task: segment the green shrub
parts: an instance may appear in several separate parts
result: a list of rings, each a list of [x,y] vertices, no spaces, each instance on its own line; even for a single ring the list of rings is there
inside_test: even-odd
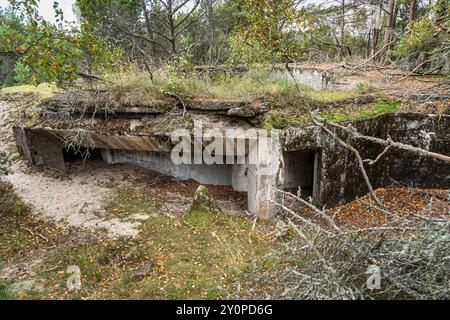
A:
[[[368,84],[364,82],[361,82],[357,84],[356,88],[356,92],[359,94],[366,94],[374,91],[374,88],[372,87]]]
[[[14,68],[14,73],[13,77],[15,86],[16,85],[23,85],[32,84],[32,72],[30,68],[25,64],[24,64],[19,61],[20,62],[17,62]]]

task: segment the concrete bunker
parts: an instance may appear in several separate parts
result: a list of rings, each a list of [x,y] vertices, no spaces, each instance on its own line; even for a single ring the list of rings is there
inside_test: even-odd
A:
[[[109,164],[128,163],[182,180],[192,179],[202,184],[209,185],[228,186],[239,192],[248,192],[248,212],[262,216],[274,215],[273,202],[276,197],[275,187],[296,193],[300,187],[302,197],[311,198],[314,204],[328,207],[342,204],[368,193],[355,158],[350,152],[341,146],[319,127],[306,125],[290,126],[280,130],[279,137],[270,148],[270,156],[277,170],[268,172],[263,162],[248,163],[249,161],[229,163],[224,159],[233,155],[226,152],[222,155],[224,164],[174,164],[170,156],[174,146],[170,140],[170,130],[157,132],[149,130],[166,121],[160,109],[153,109],[149,107],[144,109],[128,107],[109,118],[83,110],[76,124],[68,124],[66,119],[52,118],[44,113],[41,118],[52,120],[40,125],[13,127],[17,146],[22,157],[34,165],[45,166],[64,172],[67,162],[79,156],[63,150],[68,136],[81,131],[90,137],[79,147],[89,149],[92,158],[100,159]],[[416,146],[443,154],[450,154],[450,116],[419,113],[403,113],[397,112],[352,122],[352,126],[363,134],[384,139],[389,136],[395,141]],[[392,181],[403,182],[416,186],[450,188],[449,164],[402,153],[392,149],[374,165],[366,168],[374,188],[390,185]],[[267,110],[267,105],[258,103],[207,101],[191,101],[186,106],[192,121],[199,119],[206,122],[205,129],[216,129],[222,132],[230,128],[251,129],[261,127],[261,120]],[[384,148],[362,141],[348,141],[356,146],[364,159],[375,159]],[[247,148],[244,158],[258,157],[258,148]],[[63,102],[56,100],[45,106],[47,111],[57,109]],[[192,133],[192,126],[186,123],[184,128]],[[45,127],[48,123],[52,123],[52,127]]]

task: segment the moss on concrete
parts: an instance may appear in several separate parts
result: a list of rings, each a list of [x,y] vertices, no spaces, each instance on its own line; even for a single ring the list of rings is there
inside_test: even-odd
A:
[[[307,116],[303,114],[290,113],[285,111],[276,110],[272,110],[266,114],[262,122],[261,127],[268,130],[273,129],[282,129],[286,128],[290,126],[300,126],[298,127],[304,126],[310,123]]]
[[[371,104],[360,106],[352,106],[339,109],[329,110],[324,111],[320,113],[321,117],[329,121],[336,122],[341,122],[354,121],[366,119],[380,115],[388,113],[392,113],[400,110],[401,106],[401,102],[389,102],[381,101],[375,104]]]

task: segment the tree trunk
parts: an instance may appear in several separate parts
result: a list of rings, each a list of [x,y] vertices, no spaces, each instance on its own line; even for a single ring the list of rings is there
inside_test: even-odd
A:
[[[383,43],[383,46],[387,46],[386,47],[383,52],[380,56],[380,61],[383,65],[386,61],[386,54],[390,47],[390,45],[387,45],[392,41],[393,31],[393,14],[394,10],[395,0],[389,0],[388,4],[388,8],[386,14],[386,25]]]
[[[341,23],[341,36],[340,43],[340,55],[342,58],[344,54],[344,50],[345,32],[345,0],[342,0],[341,12],[342,16]]]
[[[409,23],[407,23],[411,26],[414,21],[416,17],[417,7],[417,0],[412,0],[410,4],[409,13]]]
[[[397,18],[398,14],[401,4],[397,3],[396,3],[394,7],[393,16],[393,18],[392,29],[395,30],[397,23]]]
[[[146,0],[142,0],[142,4],[145,22],[146,30],[147,30],[148,38],[153,41],[154,41],[154,34],[151,23],[150,15],[146,4]],[[152,63],[153,63],[158,60],[157,59],[155,47],[154,43],[150,42],[149,44],[150,48],[150,55],[153,59]]]
[[[174,15],[173,11],[172,0],[168,0],[167,3],[167,19],[169,31],[169,40],[172,54],[176,54],[177,53],[176,48],[176,33],[174,19]]]
[[[381,6],[379,5],[373,5],[372,7],[372,11],[370,23],[370,27],[368,44],[369,48],[368,54],[368,58],[373,56],[377,50],[378,39],[379,37],[379,33],[381,25]]]

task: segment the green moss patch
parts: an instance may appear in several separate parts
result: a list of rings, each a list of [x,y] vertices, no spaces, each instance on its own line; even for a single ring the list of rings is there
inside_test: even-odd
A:
[[[371,104],[360,106],[354,106],[342,108],[334,110],[327,110],[320,113],[321,117],[329,121],[336,122],[341,122],[354,121],[366,119],[374,117],[380,115],[388,113],[392,113],[400,110],[401,106],[401,102],[379,102],[375,104]]]

